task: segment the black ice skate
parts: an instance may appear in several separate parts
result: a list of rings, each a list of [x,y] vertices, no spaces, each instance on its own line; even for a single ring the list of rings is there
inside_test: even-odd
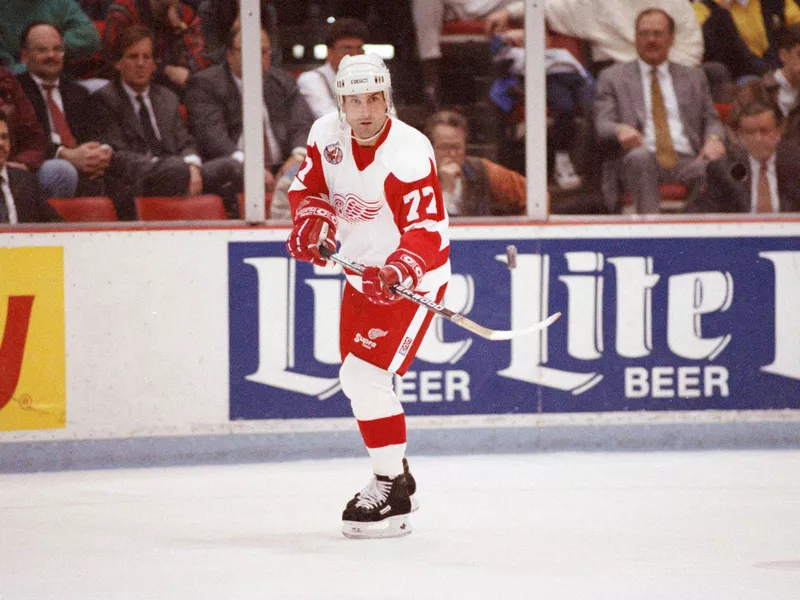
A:
[[[411,527],[408,516],[412,510],[405,473],[392,479],[387,476],[375,475],[369,484],[347,506],[342,514],[343,525],[342,532],[346,537],[359,539],[372,538],[401,537],[411,533]]]
[[[411,512],[416,512],[419,508],[419,502],[416,496],[416,482],[413,476],[410,472],[408,462],[406,458],[403,458],[402,460],[408,493],[411,501]],[[365,488],[356,494],[348,503],[346,508],[349,509],[353,507],[359,499],[362,493],[366,492],[374,482],[370,481]],[[373,474],[373,481],[375,477]]]

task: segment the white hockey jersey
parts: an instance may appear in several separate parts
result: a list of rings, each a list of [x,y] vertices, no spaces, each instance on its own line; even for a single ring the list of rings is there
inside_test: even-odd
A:
[[[390,119],[377,144],[370,147],[359,146],[352,137],[350,126],[341,127],[337,112],[318,118],[310,131],[306,158],[288,193],[293,216],[301,202],[309,196],[322,198],[333,206],[338,217],[337,237],[341,242],[340,253],[365,265],[383,266],[388,255],[400,247],[422,258],[427,272],[417,289],[425,291],[433,289],[448,281],[450,274],[448,220],[436,171],[433,150],[427,138],[419,131],[396,119]],[[360,277],[348,274],[348,281],[360,291]]]

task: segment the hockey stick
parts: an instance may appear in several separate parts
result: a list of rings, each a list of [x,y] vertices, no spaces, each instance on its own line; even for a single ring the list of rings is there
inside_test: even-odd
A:
[[[486,339],[495,341],[500,340],[507,340],[547,328],[561,316],[560,312],[554,314],[540,322],[522,329],[514,330],[492,330],[473,321],[396,282],[390,289],[396,293],[465,329]],[[320,255],[360,275],[364,273],[364,266],[337,253],[324,246],[319,246]]]

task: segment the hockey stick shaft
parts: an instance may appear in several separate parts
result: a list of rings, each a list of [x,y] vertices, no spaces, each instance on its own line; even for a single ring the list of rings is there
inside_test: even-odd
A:
[[[411,301],[450,321],[456,325],[486,339],[493,340],[506,340],[546,328],[561,316],[561,313],[556,313],[542,321],[524,329],[504,331],[490,329],[475,322],[396,282],[390,289],[394,292]],[[319,250],[322,256],[362,276],[364,269],[364,265],[351,260],[323,246],[319,246]]]

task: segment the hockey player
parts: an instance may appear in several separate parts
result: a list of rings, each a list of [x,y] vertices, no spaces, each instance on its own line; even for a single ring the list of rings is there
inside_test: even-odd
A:
[[[406,427],[403,408],[393,390],[393,373],[402,375],[408,370],[432,318],[431,312],[394,294],[389,288],[398,281],[440,303],[450,276],[448,224],[431,146],[425,135],[397,119],[393,108],[389,71],[376,53],[343,58],[335,80],[338,110],[317,120],[310,131],[306,158],[289,191],[294,226],[287,243],[288,252],[294,259],[326,265],[319,251],[320,244],[334,250],[336,236],[341,242],[341,254],[368,266],[361,277],[348,272],[342,303],[340,325],[341,370],[340,380],[343,391],[349,400],[372,463],[373,478],[347,505],[343,513],[343,534],[353,538],[396,537],[412,532],[409,520],[416,485],[405,461]]]

